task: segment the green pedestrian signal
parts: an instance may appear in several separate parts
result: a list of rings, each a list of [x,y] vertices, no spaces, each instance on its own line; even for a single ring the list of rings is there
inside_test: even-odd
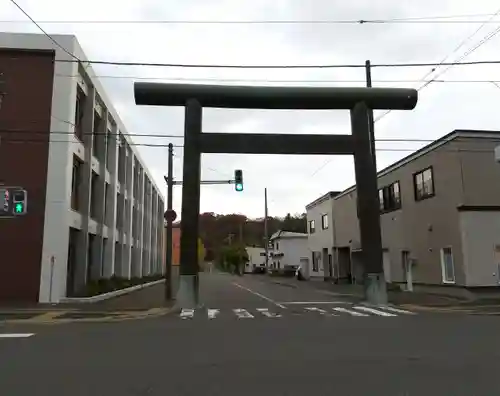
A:
[[[16,213],[20,214],[24,212],[24,208],[23,203],[16,203],[15,206],[15,213]]]
[[[27,208],[27,194],[26,190],[22,189],[16,189],[18,190],[13,190],[12,196],[12,200],[13,204],[12,206],[14,215],[22,215],[26,214]]]
[[[235,171],[234,177],[235,181],[235,190],[239,192],[243,191],[243,181],[242,170],[238,170],[240,169],[236,170]]]

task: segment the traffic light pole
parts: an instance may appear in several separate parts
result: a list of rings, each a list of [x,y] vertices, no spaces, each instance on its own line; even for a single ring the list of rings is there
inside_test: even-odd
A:
[[[174,181],[173,174],[173,144],[169,142],[168,149],[168,174],[164,179],[167,185],[167,205],[166,214],[167,212],[166,220],[167,224],[166,231],[166,238],[165,261],[166,268],[165,273],[165,300],[168,301],[172,300],[173,296],[173,269],[172,265],[173,237],[173,222],[176,218],[172,217],[173,209],[173,185],[182,185],[183,181]],[[206,180],[204,181],[200,181],[200,184],[235,184],[237,180]]]
[[[234,184],[236,183],[235,180],[203,180],[199,182],[202,185],[217,185],[230,184]],[[184,183],[181,181],[175,181],[174,180],[173,185],[181,185]]]

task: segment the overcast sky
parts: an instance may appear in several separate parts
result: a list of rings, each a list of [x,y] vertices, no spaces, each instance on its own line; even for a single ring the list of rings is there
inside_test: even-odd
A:
[[[88,58],[94,60],[197,64],[363,64],[367,58],[374,63],[427,62],[454,61],[461,58],[492,32],[500,28],[500,16],[495,17],[470,39],[482,24],[500,10],[499,1],[417,0],[237,0],[104,0],[16,0],[36,21],[71,21],[67,23],[41,23],[42,27],[52,34],[70,33],[76,35]],[[307,204],[328,191],[348,188],[354,181],[353,157],[299,156],[202,155],[202,179],[230,179],[237,168],[244,170],[245,192],[237,193],[232,186],[202,186],[201,210],[222,213],[243,213],[251,217],[263,216],[264,187],[268,188],[270,215],[303,212]],[[500,130],[500,65],[440,67],[430,75],[431,67],[409,68],[378,68],[373,70],[374,86],[420,87],[425,76],[427,80],[444,71],[438,79],[450,82],[434,82],[421,90],[417,108],[412,112],[393,111],[375,124],[376,137],[382,139],[436,139],[454,129],[481,129]],[[95,65],[94,69],[130,133],[183,135],[183,108],[136,107],[133,96],[133,82],[139,80],[205,83],[265,85],[274,80],[279,85],[364,86],[364,69],[335,69],[253,70],[159,68]],[[350,133],[350,123],[347,111],[263,111],[206,109],[204,113],[204,132],[287,133]],[[179,21],[360,20],[467,15],[488,14],[480,16],[459,18],[476,23],[408,23],[352,24],[329,23],[285,24],[228,24],[144,23],[148,21]],[[0,3],[0,31],[39,32],[13,4],[6,0]],[[425,142],[395,142],[379,141],[377,162],[379,170],[417,149]],[[165,191],[163,177],[167,170],[167,149],[162,147],[138,148],[160,187]],[[500,33],[466,56],[465,61],[500,59]],[[134,137],[136,143],[183,144],[183,138]],[[175,177],[182,179],[182,148],[175,148]],[[176,186],[173,206],[180,212],[182,187]],[[131,21],[135,23],[87,23],[88,21]],[[460,50],[454,50],[469,37]]]

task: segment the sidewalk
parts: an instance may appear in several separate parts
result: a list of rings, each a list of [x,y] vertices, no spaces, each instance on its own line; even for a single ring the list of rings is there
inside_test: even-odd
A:
[[[320,279],[316,279],[304,281],[299,281],[295,278],[267,277],[268,281],[285,286],[298,288],[299,287],[309,287],[333,295],[350,297],[361,301],[364,297],[364,290],[362,285],[340,284],[336,284]],[[388,298],[389,302],[397,305],[406,304],[442,307],[453,306],[464,304],[471,304],[471,301],[456,297],[437,294],[417,292],[411,292],[388,290]]]
[[[135,310],[170,307],[173,304],[165,301],[165,285],[163,283],[141,289],[131,293],[99,302],[87,304],[79,304],[78,307],[86,308],[81,306],[88,306],[93,307],[90,309],[99,310]]]
[[[173,304],[165,302],[164,294],[165,292],[164,284],[158,284],[153,286],[147,287],[124,295],[93,303],[70,303],[48,304],[24,303],[6,303],[0,304],[0,312],[23,312],[64,311],[101,312],[122,311],[145,310],[156,308],[162,308],[169,307]]]

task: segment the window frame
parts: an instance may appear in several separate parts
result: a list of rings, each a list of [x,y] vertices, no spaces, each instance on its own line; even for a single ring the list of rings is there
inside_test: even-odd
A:
[[[73,155],[72,171],[71,192],[71,209],[76,212],[79,212],[80,208],[80,198],[79,196],[80,192],[79,188],[81,183],[82,169],[83,164],[77,156]]]
[[[93,171],[91,172],[90,187],[90,200],[89,217],[97,222],[99,220],[98,205],[98,201],[100,197],[96,196],[99,191],[99,175]]]
[[[452,246],[445,246],[440,249],[440,251],[441,271],[442,279],[442,283],[445,284],[455,284],[456,282],[456,277],[454,261],[453,250]],[[446,277],[445,253],[445,249],[449,249],[450,253],[453,272],[453,280],[447,280]]]
[[[328,213],[326,213],[321,215],[321,224],[322,230],[325,230],[329,228]],[[325,224],[325,218],[326,220],[326,227]]]
[[[401,185],[400,181],[397,180],[383,187],[378,190],[379,200],[379,208],[381,213],[387,213],[402,209]],[[394,193],[394,186],[398,185],[398,198],[396,201],[396,196]]]
[[[83,90],[77,85],[77,89],[75,105],[75,115],[74,130],[74,134],[79,141],[83,143],[84,139],[83,123],[85,114],[85,107],[87,96]]]
[[[316,230],[315,225],[315,220],[310,220],[309,223],[309,232],[310,234],[314,234]]]
[[[433,166],[430,166],[413,173],[413,181],[414,197],[417,202],[434,197],[435,195],[435,190],[434,173]],[[426,194],[424,190],[425,190],[424,185],[424,174],[427,170],[431,172],[431,184],[432,192]],[[422,179],[422,192],[420,196],[418,192],[417,177],[421,175]]]

